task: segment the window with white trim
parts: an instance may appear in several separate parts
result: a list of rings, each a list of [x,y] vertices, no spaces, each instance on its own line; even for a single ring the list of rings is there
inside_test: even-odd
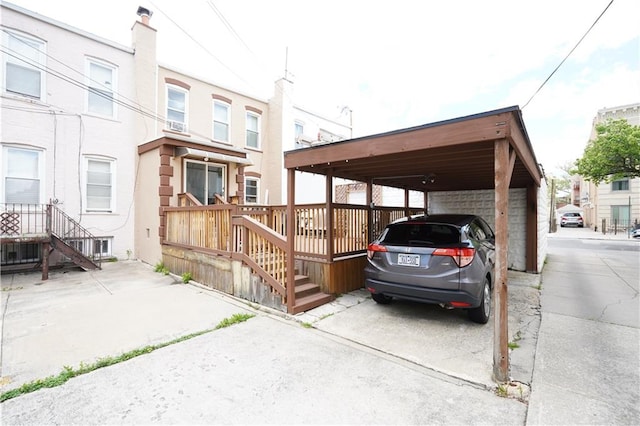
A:
[[[246,112],[246,146],[251,148],[260,149],[260,116],[256,114],[251,112]]]
[[[117,67],[91,58],[87,58],[86,69],[88,91],[87,89],[87,112],[103,116],[116,118],[116,106],[114,102],[114,95],[117,91]]]
[[[85,167],[86,173],[86,185],[85,210],[88,212],[113,212],[115,209],[113,192],[115,176],[115,161],[110,159],[86,157]]]
[[[188,113],[187,109],[188,101],[188,91],[177,86],[171,85],[167,85],[167,111],[166,115],[167,119],[167,129],[179,132],[186,133],[188,128]]]
[[[3,149],[3,163],[4,201],[6,203],[38,204],[42,202],[43,186],[42,176],[44,176],[44,169],[43,152],[39,150],[5,146]]]
[[[46,65],[45,56],[45,43],[38,39],[12,31],[3,28],[3,46],[6,47],[3,56],[3,69],[4,79],[3,84],[4,90],[8,93],[17,94],[31,98],[43,100],[45,93],[45,75],[44,70]]]
[[[107,256],[111,256],[111,238],[103,238],[95,240],[94,255],[100,255],[103,257]]]
[[[614,191],[628,191],[629,189],[629,178],[622,178],[624,179],[619,179],[612,182],[611,185],[611,190]]]
[[[213,139],[217,141],[228,143],[230,142],[230,106],[228,103],[216,100],[214,101],[213,114]]]
[[[245,203],[259,203],[259,179],[251,177],[245,177]]]

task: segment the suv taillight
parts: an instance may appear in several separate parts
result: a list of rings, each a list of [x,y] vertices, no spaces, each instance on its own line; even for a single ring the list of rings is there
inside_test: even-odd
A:
[[[370,260],[372,258],[375,252],[386,252],[388,251],[386,247],[385,246],[373,243],[370,243],[367,248],[367,256]]]
[[[470,264],[473,260],[475,253],[475,248],[438,248],[431,254],[434,256],[448,256],[452,257],[456,264],[460,267],[464,267]]]

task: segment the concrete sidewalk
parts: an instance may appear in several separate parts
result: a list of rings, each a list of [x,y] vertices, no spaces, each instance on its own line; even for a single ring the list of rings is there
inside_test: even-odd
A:
[[[578,239],[603,240],[634,241],[640,243],[640,238],[632,239],[626,232],[622,231],[615,233],[612,232],[604,234],[598,230],[597,232],[590,228],[566,227],[561,227],[558,225],[556,232],[547,234],[548,238],[567,238]]]

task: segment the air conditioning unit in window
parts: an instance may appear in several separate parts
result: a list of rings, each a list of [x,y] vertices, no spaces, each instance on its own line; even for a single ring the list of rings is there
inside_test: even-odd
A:
[[[169,130],[180,132],[186,132],[186,126],[184,123],[175,121],[168,121],[167,124]]]

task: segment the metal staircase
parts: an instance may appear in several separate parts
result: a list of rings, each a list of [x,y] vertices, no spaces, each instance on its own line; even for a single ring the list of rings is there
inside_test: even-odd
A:
[[[52,249],[57,250],[70,259],[70,261],[86,270],[90,270],[101,269],[101,260],[100,241],[87,230],[64,212],[54,205],[48,203],[47,208],[47,229],[50,236],[50,242]]]

